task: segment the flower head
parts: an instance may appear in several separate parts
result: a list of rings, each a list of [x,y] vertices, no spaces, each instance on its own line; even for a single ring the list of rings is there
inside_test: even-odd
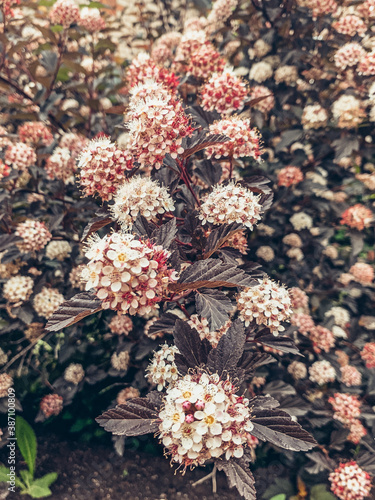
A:
[[[6,164],[11,165],[12,167],[21,171],[25,171],[31,166],[35,164],[37,159],[36,154],[33,148],[26,144],[21,142],[9,145],[5,153],[4,159]]]
[[[51,240],[52,236],[46,226],[44,222],[29,219],[17,225],[15,234],[21,238],[22,238],[22,242],[17,243],[18,248],[24,253],[29,252],[34,252],[40,250]]]
[[[258,280],[259,284],[255,286],[245,289],[237,295],[237,304],[241,319],[248,327],[253,320],[257,325],[263,325],[268,327],[275,336],[286,329],[280,324],[284,321],[288,321],[292,312],[291,308],[292,304],[288,291],[284,286],[278,284],[267,277],[261,280]]]
[[[216,111],[222,114],[228,115],[233,113],[235,111],[241,111],[244,105],[248,93],[245,82],[235,75],[231,69],[227,68],[221,73],[214,73],[208,82],[201,88],[200,93],[202,101],[202,107],[207,111]]]
[[[331,491],[341,500],[362,500],[369,496],[372,488],[371,476],[365,471],[359,467],[355,461],[351,461],[346,463],[340,463],[339,467],[334,470],[329,476],[329,480],[331,484]]]
[[[10,303],[19,303],[28,300],[32,292],[34,284],[34,280],[28,276],[17,275],[12,277],[4,284],[3,293],[4,298]]]
[[[150,363],[147,368],[147,378],[150,383],[157,385],[157,390],[161,391],[170,384],[178,379],[178,371],[175,363],[174,362],[175,354],[180,352],[175,346],[170,346],[165,343],[159,350],[154,352],[154,355]]]
[[[18,127],[18,134],[21,142],[31,144],[35,146],[40,145],[47,146],[53,143],[53,135],[43,122],[32,121],[30,122],[26,122]]]
[[[57,394],[49,394],[44,396],[40,402],[40,409],[45,417],[48,418],[53,415],[56,416],[60,414],[62,410],[63,406],[63,398]]]
[[[114,196],[114,203],[111,208],[113,216],[121,225],[123,230],[128,230],[132,228],[134,222],[139,214],[149,220],[156,220],[157,216],[167,212],[174,211],[174,204],[173,200],[164,186],[160,186],[158,182],[141,176],[135,176],[121,185],[116,192]]]
[[[259,202],[260,196],[255,194],[245,187],[234,182],[229,182],[226,186],[216,185],[211,193],[209,194],[200,208],[199,218],[204,225],[207,222],[217,225],[224,224],[229,224],[233,222],[241,223],[252,231],[257,222],[261,219],[262,206]]]
[[[34,308],[38,315],[44,317],[48,319],[65,300],[62,294],[61,295],[57,289],[43,287],[41,292],[37,294],[34,298],[33,304]]]
[[[235,394],[235,388],[229,380],[222,380],[215,374],[211,375],[204,373],[196,372],[180,378],[167,388],[163,407],[159,414],[161,422],[159,428],[159,436],[171,457],[173,461],[183,465],[185,469],[189,466],[203,465],[207,460],[224,455],[227,460],[232,457],[240,458],[243,454],[253,425],[250,419],[251,415],[247,400]]]
[[[68,28],[70,25],[78,22],[80,18],[80,11],[78,6],[74,0],[57,0],[54,4],[49,14],[50,19],[53,24],[57,24],[61,25],[65,28]]]
[[[133,234],[113,233],[101,239],[98,237],[91,240],[85,254],[90,260],[81,276],[86,283],[86,290],[94,288],[98,298],[102,300],[102,308],[119,311],[123,314],[128,312],[132,315],[137,314],[143,315],[151,312],[155,304],[161,301],[167,293],[168,284],[177,279],[175,271],[167,268],[167,259],[171,254],[160,246],[154,245],[149,241],[138,241]]]
[[[355,228],[361,231],[370,224],[373,219],[373,214],[371,210],[361,204],[356,204],[343,212],[342,217],[340,224],[344,225],[344,224],[352,228]]]
[[[98,194],[104,201],[111,200],[116,189],[123,181],[125,171],[130,171],[133,167],[133,161],[126,152],[118,148],[106,136],[105,138],[95,139],[91,141],[87,148],[83,150],[79,158],[78,167],[80,170],[80,184],[85,196],[91,196]]]

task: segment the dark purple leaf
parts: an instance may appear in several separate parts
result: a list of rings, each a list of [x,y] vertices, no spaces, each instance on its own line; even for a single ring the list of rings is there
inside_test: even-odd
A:
[[[152,236],[154,240],[156,245],[160,245],[164,248],[168,250],[177,233],[177,227],[175,217],[169,221],[153,231]]]
[[[230,488],[236,487],[239,493],[247,500],[256,500],[256,492],[254,484],[255,484],[254,478],[250,470],[248,462],[245,458],[240,459],[222,460],[216,460],[215,463],[218,469],[224,472],[227,477]]]
[[[302,356],[299,350],[296,346],[293,339],[285,336],[280,336],[276,337],[272,334],[267,334],[269,335],[264,335],[258,338],[255,338],[256,342],[281,351],[286,353],[290,353]]]
[[[168,333],[172,334],[174,329],[175,323],[178,317],[175,314],[168,312],[164,314],[161,317],[151,325],[149,329],[149,334],[155,334],[161,332]]]
[[[69,300],[60,305],[58,309],[56,310],[48,321],[46,326],[46,330],[51,331],[58,331],[75,323],[86,317],[95,313],[101,310],[101,301],[95,297],[95,295],[89,292],[83,292],[76,295]]]
[[[325,470],[332,471],[334,470],[335,466],[335,462],[326,455],[320,452],[314,452],[310,453],[307,453],[306,456],[307,457],[313,462],[314,462],[314,466],[310,467],[306,467],[306,469],[310,469],[314,468],[314,472],[312,473],[316,474]]]
[[[146,218],[139,213],[134,223],[132,228],[134,233],[141,237],[150,238],[155,228],[155,225],[151,224]]]
[[[366,471],[373,475],[375,474],[375,453],[372,453],[367,451],[359,454],[356,459],[358,465]],[[372,440],[371,439],[373,445],[373,438]]]
[[[228,137],[223,134],[211,134],[206,131],[201,131],[194,136],[188,140],[186,148],[181,156],[183,158],[187,158],[197,152],[208,147],[212,146],[226,142],[230,140]]]
[[[0,235],[0,252],[4,251],[13,246],[18,242],[22,242],[22,238],[21,238],[17,236],[13,233],[14,234],[4,234]]]
[[[272,190],[268,184],[270,183],[270,179],[266,177],[262,176],[254,176],[250,177],[246,177],[240,181],[239,182],[244,185],[249,189],[255,192],[260,193],[268,194],[272,193]]]
[[[242,355],[246,337],[242,322],[238,319],[233,323],[225,334],[221,338],[216,348],[211,350],[208,356],[207,365],[209,369],[213,372],[223,376],[227,373],[228,375],[236,376],[237,365]]]
[[[174,339],[176,347],[179,349],[181,355],[184,359],[186,367],[195,368],[207,362],[208,354],[211,348],[209,342],[205,340],[201,341],[199,334],[195,328],[191,328],[186,321],[177,319],[174,330]]]
[[[364,244],[364,236],[358,231],[354,231],[353,229],[350,233],[351,247],[351,259],[354,263],[356,257],[360,254],[363,248]]]
[[[215,185],[219,182],[222,175],[222,169],[220,163],[216,162],[214,163],[209,160],[206,159],[195,162],[194,172],[201,180],[202,178],[203,182],[209,186]]]
[[[124,404],[118,406],[105,412],[99,417],[95,421],[107,431],[115,435],[136,436],[151,433],[155,433],[158,429],[158,408],[155,403],[145,398],[135,398],[129,400]]]
[[[214,259],[209,259],[196,262],[183,271],[177,284],[172,284],[169,288],[173,291],[178,292],[186,290],[197,290],[201,288],[233,287],[252,286],[254,283],[254,279],[242,270],[230,264],[224,264],[222,261]]]
[[[244,372],[247,377],[251,377],[254,375],[256,368],[269,363],[276,362],[275,358],[268,354],[264,353],[252,352],[248,351],[244,352],[240,361],[239,366]]]
[[[358,151],[360,146],[359,141],[357,137],[349,136],[344,136],[332,142],[332,145],[335,151],[335,160],[339,160],[342,158],[350,157],[354,151]]]
[[[295,451],[307,451],[315,447],[317,443],[314,438],[297,423],[293,421],[287,413],[281,410],[275,409],[269,409],[265,410],[252,407],[251,411],[253,415],[251,419],[255,427],[251,432],[254,436],[261,440],[271,443],[279,447]]]
[[[86,226],[83,232],[82,237],[82,241],[89,237],[93,232],[97,231],[103,227],[104,227],[109,224],[113,221],[109,214],[106,214],[92,219]]]
[[[284,148],[285,148],[298,141],[302,138],[303,134],[303,130],[299,129],[294,129],[290,130],[287,130],[281,133],[281,140],[277,145],[274,152],[278,153]]]
[[[203,128],[206,128],[215,121],[220,120],[220,115],[216,111],[212,112],[206,111],[200,106],[193,106],[187,109],[187,113],[191,115],[193,122],[199,125]]]
[[[233,308],[231,301],[224,293],[218,290],[210,289],[203,289],[200,291],[196,292],[195,296],[197,313],[201,316],[205,317],[208,321],[210,326],[210,330],[213,331],[218,330],[229,318],[228,314]]]
[[[215,251],[222,247],[227,240],[234,234],[239,231],[243,229],[242,225],[234,222],[234,223],[228,225],[226,224],[220,226],[212,230],[207,240],[207,244],[205,250],[205,259],[209,258]]]
[[[254,409],[252,410],[257,409],[262,410],[269,409],[273,409],[279,407],[279,402],[275,399],[273,397],[267,396],[256,396],[256,397],[250,400],[248,405]]]

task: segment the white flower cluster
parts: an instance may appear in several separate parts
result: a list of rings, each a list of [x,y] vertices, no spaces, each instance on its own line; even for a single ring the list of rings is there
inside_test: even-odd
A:
[[[41,292],[36,295],[34,299],[33,304],[34,308],[38,315],[44,317],[48,319],[55,311],[65,300],[63,296],[57,289],[49,288],[44,287]]]
[[[250,437],[253,425],[250,419],[251,414],[248,405],[248,400],[235,394],[236,389],[229,380],[221,380],[217,374],[196,373],[186,375],[168,388],[164,400],[164,405],[159,415],[161,422],[159,429],[161,441],[172,457],[172,461],[183,464],[185,468],[189,466],[203,465],[207,460],[225,455],[227,460],[233,456],[238,458],[243,456],[243,449]]]
[[[323,361],[318,361],[312,364],[312,365],[309,369],[309,379],[313,382],[317,383],[318,385],[322,385],[326,384],[330,382],[334,382],[336,378],[336,372],[334,368],[330,362],[325,360],[321,360]]]
[[[326,110],[319,104],[312,104],[314,105],[309,105],[304,108],[301,120],[304,129],[317,129],[326,126],[328,121],[328,114]]]
[[[0,373],[0,398],[7,397],[8,395],[8,389],[13,386],[13,378],[7,374],[6,373],[2,373],[1,375]]]
[[[159,350],[154,352],[154,355],[150,363],[147,368],[147,378],[150,383],[157,385],[157,390],[161,392],[164,388],[178,379],[178,373],[176,365],[174,362],[175,354],[179,352],[178,348],[174,346],[170,346],[165,343]]]
[[[261,83],[268,79],[272,77],[273,73],[273,71],[272,66],[268,63],[264,61],[260,61],[252,65],[252,66],[249,73],[249,79],[252,80],[256,81],[257,83]]]
[[[213,190],[207,197],[201,206],[199,218],[203,225],[207,222],[215,224],[229,224],[233,222],[242,223],[251,230],[261,218],[262,206],[259,202],[260,196],[255,194],[247,188],[233,182],[225,186],[219,185],[215,186]]]
[[[174,210],[174,203],[166,188],[159,185],[159,183],[148,178],[137,176],[127,181],[119,187],[114,197],[114,204],[110,207],[114,218],[121,224],[123,230],[130,230],[139,213],[148,220],[155,220],[158,214],[162,214]]]
[[[147,314],[151,312],[155,304],[160,301],[167,291],[168,284],[177,279],[176,272],[167,268],[166,262],[171,253],[158,246],[154,245],[148,241],[143,242],[136,239],[134,235],[122,233],[113,233],[102,238],[98,236],[91,238],[85,256],[91,260],[82,271],[82,278],[86,283],[86,291],[95,288],[97,297],[102,300],[102,308],[111,309],[131,314]]]
[[[237,297],[237,304],[241,319],[248,327],[253,320],[259,325],[267,326],[275,336],[286,329],[280,323],[284,321],[288,321],[292,313],[291,303],[291,299],[287,290],[284,286],[279,285],[267,277],[261,280],[258,280],[259,284],[249,288],[244,289]]]
[[[221,327],[215,331],[210,331],[208,320],[204,317],[198,318],[200,317],[196,314],[190,316],[188,323],[191,327],[196,329],[199,333],[201,340],[206,339],[210,342],[213,347],[216,347],[218,343],[221,338],[227,331],[231,324],[231,321],[229,320]]]
[[[335,324],[341,327],[345,327],[350,321],[350,315],[347,309],[340,307],[332,307],[331,309],[325,312],[325,316],[328,317],[332,316],[334,318]]]
[[[280,83],[284,82],[288,85],[290,85],[296,82],[298,78],[298,70],[296,66],[283,65],[283,66],[278,67],[275,72],[274,77],[276,83]]]
[[[227,19],[231,16],[233,12],[236,8],[238,4],[238,0],[216,0],[212,5],[212,9],[207,18],[207,30],[210,34],[223,27]]]
[[[55,260],[62,261],[66,258],[70,256],[72,249],[68,241],[62,240],[55,240],[47,244],[46,250],[46,256],[51,260]]]
[[[66,369],[64,373],[64,380],[71,383],[75,385],[78,385],[83,379],[85,375],[84,369],[83,368],[81,364],[75,363],[71,363]]]
[[[301,362],[297,361],[293,361],[288,367],[287,369],[288,373],[292,375],[292,377],[296,380],[304,379],[307,375],[307,369],[305,364]]]
[[[27,276],[16,275],[12,277],[4,284],[3,291],[3,295],[6,300],[11,303],[15,303],[22,302],[28,300],[32,292],[34,282],[32,278]]]
[[[118,371],[127,371],[129,366],[130,356],[129,352],[125,350],[117,353],[113,353],[111,357],[111,364],[114,369]]]
[[[309,229],[312,227],[313,223],[313,219],[307,214],[303,212],[298,212],[293,215],[290,219],[290,221],[292,225],[295,230],[299,231],[303,229]]]

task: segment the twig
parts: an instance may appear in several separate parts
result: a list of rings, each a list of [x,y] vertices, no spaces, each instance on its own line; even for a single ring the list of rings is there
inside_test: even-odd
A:
[[[7,370],[14,362],[26,353],[40,340],[44,337],[50,332],[47,331],[43,333],[29,345],[21,351],[8,362],[1,370],[3,372]]]
[[[217,468],[215,463],[213,470],[212,471],[212,472],[192,484],[192,487],[195,487],[200,484],[206,481],[211,478],[212,478],[212,492],[215,493],[217,492],[217,485],[216,476]]]

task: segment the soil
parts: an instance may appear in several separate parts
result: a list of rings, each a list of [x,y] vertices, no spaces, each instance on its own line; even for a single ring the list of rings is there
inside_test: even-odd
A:
[[[54,435],[47,438],[38,439],[38,455],[36,471],[36,476],[40,477],[46,473],[57,471],[59,476],[56,482],[51,486],[52,494],[49,498],[56,500],[196,500],[230,500],[241,499],[235,489],[229,489],[225,476],[220,471],[217,475],[217,494],[213,494],[211,479],[193,488],[192,484],[206,475],[211,471],[211,467],[199,468],[188,472],[183,477],[178,471],[175,475],[167,459],[144,452],[129,451],[125,449],[124,456],[120,458],[111,447],[62,441]],[[30,498],[18,493],[11,493],[7,496],[8,500],[23,499]],[[18,468],[27,468],[23,464],[19,463]],[[4,459],[2,452],[0,459]]]

